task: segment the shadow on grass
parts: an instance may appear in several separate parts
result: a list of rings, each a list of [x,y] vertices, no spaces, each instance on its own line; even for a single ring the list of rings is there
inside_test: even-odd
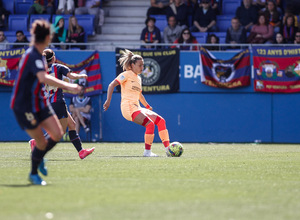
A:
[[[29,183],[27,184],[0,184],[0,187],[5,187],[18,188],[29,187],[33,186],[33,185]]]

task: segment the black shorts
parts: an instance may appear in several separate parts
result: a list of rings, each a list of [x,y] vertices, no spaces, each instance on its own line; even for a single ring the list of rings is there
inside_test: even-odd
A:
[[[40,111],[35,113],[31,112],[21,112],[14,110],[14,113],[18,123],[23,130],[32,129],[36,128],[40,123],[49,117],[54,115],[55,114],[51,106],[45,108]]]
[[[53,102],[55,103],[51,103],[51,105],[58,118],[58,119],[67,118],[68,116],[67,110],[67,106],[66,106],[65,102]]]

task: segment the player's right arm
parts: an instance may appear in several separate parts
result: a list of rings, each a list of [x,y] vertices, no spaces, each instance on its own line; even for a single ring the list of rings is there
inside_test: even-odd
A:
[[[76,84],[72,84],[58,79],[46,73],[46,71],[39,71],[36,75],[40,83],[47,84],[51,86],[54,86],[59,88],[68,90],[74,92],[78,93],[80,90],[80,86]]]
[[[116,79],[114,80],[109,84],[107,92],[107,99],[104,104],[103,107],[104,111],[105,111],[109,108],[112,96],[114,89],[118,84],[119,86],[119,83]]]

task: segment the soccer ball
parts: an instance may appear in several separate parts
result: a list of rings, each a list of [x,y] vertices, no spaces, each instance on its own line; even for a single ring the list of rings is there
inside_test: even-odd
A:
[[[173,157],[180,157],[182,155],[183,151],[183,147],[181,143],[177,142],[172,142],[169,147],[169,152],[172,158]]]

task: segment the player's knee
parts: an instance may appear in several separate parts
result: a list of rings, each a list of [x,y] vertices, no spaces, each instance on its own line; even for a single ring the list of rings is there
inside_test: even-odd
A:
[[[153,121],[149,120],[149,122],[146,126],[146,134],[153,134],[155,129],[155,125]]]

